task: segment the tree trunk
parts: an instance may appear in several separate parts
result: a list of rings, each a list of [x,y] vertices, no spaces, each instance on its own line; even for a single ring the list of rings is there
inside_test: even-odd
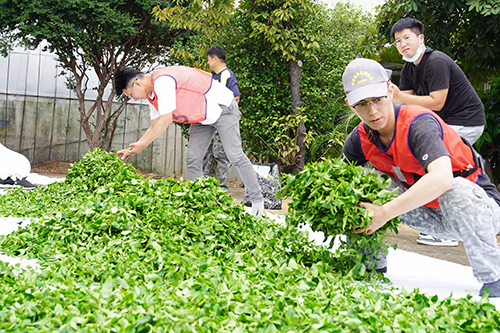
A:
[[[293,59],[289,61],[290,71],[291,94],[292,100],[292,110],[293,114],[297,114],[301,112],[301,95],[300,90],[301,70],[302,64],[300,61],[298,62]],[[296,143],[299,147],[299,151],[294,159],[293,168],[293,173],[296,174],[304,168],[305,164],[305,147],[304,140],[306,132],[306,128],[302,121],[297,129]]]
[[[98,147],[111,151],[112,143],[119,117],[125,108],[126,101],[122,101],[118,109],[112,111],[113,105],[114,94],[109,95],[105,102],[104,99],[105,88],[113,76],[109,73],[101,73],[96,69],[95,71],[99,79],[99,85],[97,97],[93,104],[87,108],[85,101],[85,91],[87,87],[85,80],[85,74],[78,70],[76,65],[68,65],[75,79],[75,86],[74,90],[79,102],[80,119],[82,128],[85,134],[89,148],[92,150]]]

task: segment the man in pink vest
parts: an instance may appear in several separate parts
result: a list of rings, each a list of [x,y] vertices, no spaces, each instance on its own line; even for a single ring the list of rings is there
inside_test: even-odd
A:
[[[129,148],[118,151],[117,155],[125,161],[131,156],[139,153],[170,126],[173,121],[191,124],[189,131],[190,135],[187,152],[187,178],[192,180],[203,176],[202,164],[204,155],[215,131],[219,132],[225,151],[232,164],[236,166],[245,185],[248,190],[252,204],[252,214],[259,216],[264,212],[263,197],[252,165],[242,148],[239,127],[240,113],[232,91],[228,89],[219,82],[213,79],[210,73],[194,68],[179,66],[169,66],[149,74],[145,74],[129,67],[118,69],[114,74],[115,91],[118,97],[122,93],[135,100],[144,99],[148,100],[150,107],[151,125],[137,142],[131,143]]]

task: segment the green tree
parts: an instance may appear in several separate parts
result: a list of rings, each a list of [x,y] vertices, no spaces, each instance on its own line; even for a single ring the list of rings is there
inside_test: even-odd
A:
[[[35,48],[45,39],[48,43],[47,49],[56,54],[63,69],[72,74],[67,79],[79,100],[80,120],[90,148],[103,147],[110,150],[118,119],[124,109],[128,98],[122,99],[118,108],[113,108],[114,92],[108,90],[115,68],[130,66],[142,69],[169,55],[170,46],[183,31],[171,28],[168,23],[157,21],[151,14],[152,8],[160,3],[165,6],[170,5],[171,1],[143,0],[139,1],[131,0],[52,0],[48,1],[34,0],[20,0],[16,1],[0,0],[0,34],[8,38],[19,41],[24,47]],[[97,90],[97,97],[90,107],[85,104],[85,94],[90,89]],[[93,70],[97,76],[99,83],[97,87],[88,86],[88,73]],[[8,44],[1,43],[3,54],[8,51]]]
[[[322,37],[318,42],[319,48],[313,51],[313,56],[303,60],[301,75],[301,109],[305,111],[308,131],[315,138],[306,152],[306,161],[313,161],[324,155],[338,156],[340,146],[346,131],[346,121],[351,113],[344,101],[345,97],[341,77],[344,69],[349,62],[357,56],[355,50],[360,38],[371,22],[371,17],[363,14],[359,8],[346,4],[338,4],[332,9],[319,6],[315,16],[315,24]],[[291,94],[289,65],[272,47],[271,43],[266,43],[257,37],[250,37],[252,21],[247,16],[237,12],[222,44],[228,46],[229,63],[238,77],[242,98],[240,104],[244,114],[241,123],[242,135],[253,154],[263,158],[270,157],[279,158],[279,146],[282,142],[275,141],[285,133],[279,131],[287,127],[278,125],[288,120],[293,123],[295,117],[290,117]],[[291,138],[297,132],[290,130],[287,134]],[[294,145],[288,144],[292,150]]]
[[[289,69],[291,100],[291,113],[297,115],[307,110],[302,110],[301,91],[301,74],[303,62],[315,58],[315,51],[319,49],[320,32],[315,22],[316,14],[321,10],[314,0],[242,0],[239,5],[243,16],[250,21],[251,30],[249,38],[255,38],[269,45],[271,50],[277,53],[284,62],[288,63]],[[299,172],[305,165],[305,158],[306,152],[305,141],[307,137],[304,122],[300,121],[295,135],[293,135],[298,150],[294,155],[292,163],[293,167],[293,173]]]
[[[220,37],[226,27],[230,22],[231,17],[234,12],[234,0],[193,0],[189,1],[175,1],[175,6],[165,7],[158,5],[153,8],[153,15],[160,22],[169,21],[172,28],[182,29],[186,29],[194,33],[195,39],[197,42],[195,47],[185,45],[185,42],[194,39],[183,40],[177,48],[173,48],[172,52],[175,57],[178,57],[181,62],[189,63],[189,65],[201,68],[208,69],[208,66],[204,57],[205,52],[211,47],[216,39]],[[193,57],[193,52],[197,55]]]

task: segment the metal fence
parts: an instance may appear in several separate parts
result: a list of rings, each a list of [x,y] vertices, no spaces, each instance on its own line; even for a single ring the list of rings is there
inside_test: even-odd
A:
[[[89,148],[79,121],[80,117],[78,100],[72,91],[66,87],[66,80],[62,75],[55,55],[42,51],[42,45],[36,51],[16,49],[5,58],[0,58],[0,142],[10,149],[21,153],[29,159],[32,164],[36,164],[51,161],[78,161]],[[182,136],[181,129],[176,125],[171,127],[143,151],[129,160],[133,164],[141,170],[167,176],[176,175],[185,175],[185,157],[186,141]],[[149,126],[149,106],[144,103],[129,103],[119,119],[113,142],[113,150],[121,149],[138,140]],[[86,95],[88,105],[92,104],[95,92],[89,89]],[[89,72],[89,86],[97,85],[97,79]]]

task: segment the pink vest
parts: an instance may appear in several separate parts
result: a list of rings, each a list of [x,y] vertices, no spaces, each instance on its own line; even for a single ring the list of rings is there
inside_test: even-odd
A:
[[[158,98],[154,86],[155,81],[158,77],[166,75],[172,77],[176,83],[176,108],[172,114],[172,119],[177,122],[186,123],[198,123],[204,121],[207,116],[207,104],[205,95],[211,87],[212,81],[211,74],[207,72],[194,68],[179,66],[170,66],[156,71],[152,74],[153,92],[153,100],[148,95],[148,100],[158,111]]]

